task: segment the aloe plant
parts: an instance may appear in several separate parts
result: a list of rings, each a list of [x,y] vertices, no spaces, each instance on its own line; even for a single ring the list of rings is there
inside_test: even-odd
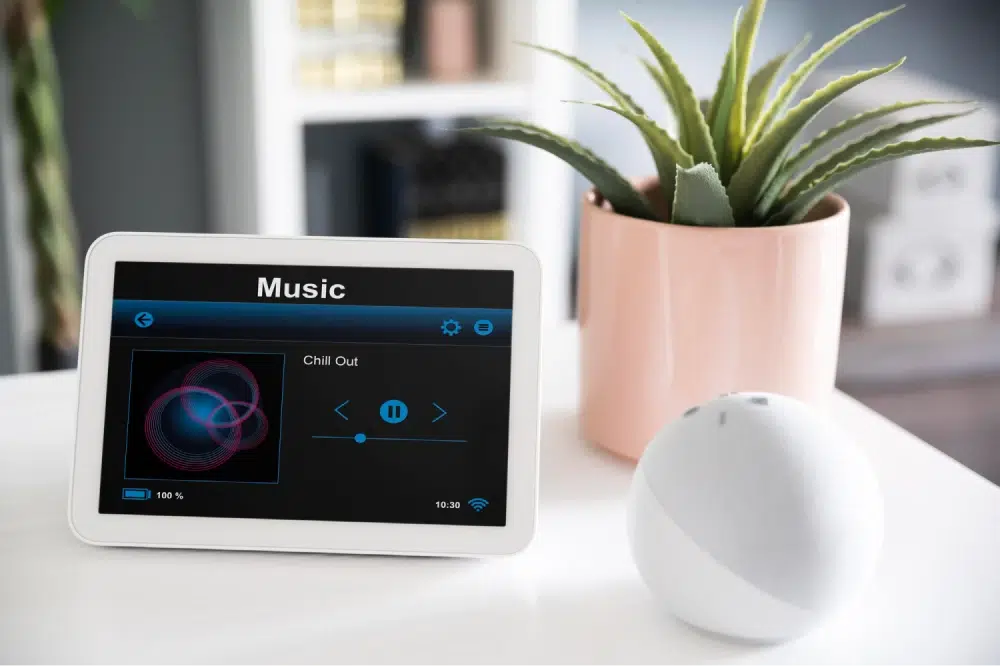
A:
[[[547,47],[527,45],[570,63],[609,97],[611,102],[579,102],[615,113],[638,128],[653,158],[666,210],[658,211],[647,196],[605,161],[577,142],[530,123],[499,119],[467,131],[523,142],[550,152],[584,175],[617,213],[640,218],[687,225],[748,227],[793,224],[805,221],[813,207],[837,186],[867,168],[901,157],[935,151],[998,145],[993,141],[955,137],[896,141],[905,133],[976,111],[971,108],[882,125],[855,141],[835,143],[856,128],[907,109],[941,104],[968,105],[965,101],[927,100],[904,101],[866,111],[836,125],[795,149],[795,144],[802,131],[831,102],[854,87],[899,68],[906,58],[880,67],[840,77],[792,105],[793,99],[816,69],[848,41],[903,8],[880,12],[850,27],[821,46],[799,64],[771,96],[779,72],[807,46],[808,38],[751,72],[751,59],[766,0],[751,0],[748,9],[737,13],[731,41],[715,91],[710,100],[700,100],[666,48],[640,23],[622,14],[647,47],[653,58],[640,60],[679,123],[676,137],[660,126],[628,95],[600,71],[576,57]]]

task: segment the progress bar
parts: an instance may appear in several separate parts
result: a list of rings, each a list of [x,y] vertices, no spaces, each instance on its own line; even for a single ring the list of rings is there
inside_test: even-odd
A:
[[[367,441],[404,441],[425,442],[448,443],[468,443],[467,439],[448,439],[430,438],[408,437],[370,437],[362,433],[358,433],[350,436],[341,436],[315,435],[311,437],[314,439],[343,439],[352,440],[358,443],[364,443]]]

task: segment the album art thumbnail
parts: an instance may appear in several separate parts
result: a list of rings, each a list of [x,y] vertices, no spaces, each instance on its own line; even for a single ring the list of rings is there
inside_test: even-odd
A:
[[[269,353],[223,353],[182,351],[134,350],[132,360],[125,466],[125,478],[138,480],[147,479],[258,483],[278,483],[279,471],[284,355]]]

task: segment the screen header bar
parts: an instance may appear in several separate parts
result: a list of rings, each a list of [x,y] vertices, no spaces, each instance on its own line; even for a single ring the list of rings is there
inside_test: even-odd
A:
[[[322,267],[169,263],[118,262],[115,268],[114,299],[179,301],[303,303],[346,305],[376,305],[510,309],[513,305],[513,272],[500,270],[436,269],[353,267]]]
[[[264,303],[114,299],[112,316],[112,335],[121,337],[340,342],[393,343],[474,346],[509,346],[511,341],[512,313],[511,309],[351,305],[304,303]]]

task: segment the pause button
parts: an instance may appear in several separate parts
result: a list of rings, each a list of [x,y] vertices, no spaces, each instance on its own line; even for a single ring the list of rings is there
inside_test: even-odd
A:
[[[383,421],[392,424],[396,424],[406,420],[408,413],[408,406],[402,401],[393,399],[384,402],[380,407],[379,414]]]

